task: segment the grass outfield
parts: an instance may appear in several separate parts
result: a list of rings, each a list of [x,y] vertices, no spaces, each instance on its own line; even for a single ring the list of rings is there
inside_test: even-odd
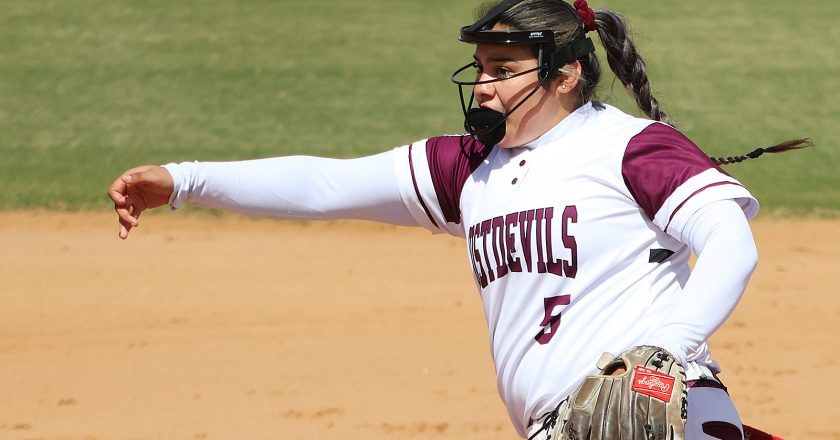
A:
[[[189,160],[228,160],[294,154],[348,157],[374,153],[424,137],[462,131],[456,88],[448,80],[449,73],[469,59],[471,48],[456,41],[458,26],[469,23],[476,1],[404,0],[155,1],[95,0],[54,1],[0,0],[0,208],[106,209],[105,187],[121,170],[137,164]],[[593,8],[608,7],[626,13],[633,23],[642,55],[646,56],[656,95],[686,133],[712,155],[738,154],[791,137],[812,136],[818,148],[766,158],[726,168],[749,186],[770,212],[840,212],[840,152],[833,128],[840,107],[838,90],[840,29],[835,25],[840,3],[820,1],[674,2],[631,0],[592,1]],[[633,111],[622,89],[606,82],[600,93],[602,99]]]

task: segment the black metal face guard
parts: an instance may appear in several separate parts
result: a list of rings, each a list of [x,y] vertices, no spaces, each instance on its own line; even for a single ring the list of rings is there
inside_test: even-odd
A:
[[[556,75],[560,68],[595,51],[595,46],[590,38],[584,37],[562,46],[558,49],[554,50],[554,43],[523,43],[519,42],[503,43],[496,43],[472,42],[485,39],[476,38],[470,41],[462,40],[473,44],[507,44],[514,45],[539,44],[537,58],[538,66],[533,69],[515,74],[509,77],[484,81],[460,81],[455,77],[465,70],[473,66],[476,62],[471,62],[455,71],[450,77],[451,82],[460,85],[475,85],[504,80],[537,70],[541,79],[545,76],[550,77]],[[525,34],[529,32],[512,32],[484,31],[479,34],[511,34],[516,33]],[[499,41],[506,39],[505,35],[495,35],[491,38]],[[552,31],[541,31],[548,34],[553,35]]]
[[[510,114],[517,109],[539,89],[551,76],[545,75],[541,77],[539,83],[509,111],[504,114],[487,109],[472,108],[475,96],[473,92],[469,92],[470,98],[467,104],[464,98],[463,87],[500,82],[541,70],[543,66],[539,66],[512,75],[504,78],[498,78],[481,81],[460,81],[455,78],[461,72],[477,65],[474,61],[455,71],[450,78],[452,82],[458,85],[460,102],[462,111],[465,116],[464,129],[484,143],[492,146],[502,140],[505,131],[503,125]],[[477,114],[485,113],[483,117],[479,117],[483,123],[476,122],[475,118]],[[488,112],[498,113],[498,115],[489,116]]]
[[[458,69],[450,76],[450,80],[458,86],[460,103],[465,119],[464,126],[466,131],[485,144],[491,146],[499,142],[504,138],[505,130],[504,123],[513,111],[517,109],[528,99],[544,84],[558,73],[560,67],[570,63],[594,51],[594,45],[590,38],[584,38],[565,45],[552,53],[547,62],[543,62],[544,44],[540,44],[537,67],[513,74],[504,78],[497,78],[481,81],[463,81],[456,78],[459,73],[478,65],[474,62],[469,63]],[[504,114],[487,109],[472,108],[474,101],[474,94],[472,90],[469,91],[470,98],[468,104],[465,100],[463,86],[471,86],[498,82],[518,77],[536,71],[538,72],[539,83],[521,100],[510,110]],[[495,34],[501,34],[501,32],[491,31]],[[490,112],[499,114],[493,116]]]
[[[540,66],[520,72],[504,78],[498,78],[481,81],[461,81],[456,78],[458,74],[472,67],[477,67],[477,62],[472,62],[458,69],[451,75],[450,80],[459,86],[459,96],[462,109],[462,112],[466,115],[472,106],[474,99],[474,94],[471,90],[469,104],[465,103],[463,91],[463,86],[473,86],[498,82],[510,79],[540,70],[542,66]],[[529,97],[544,83],[544,80],[510,111],[511,112],[517,108]]]
[[[528,99],[548,80],[558,74],[561,67],[595,51],[594,43],[586,37],[581,23],[580,38],[559,48],[555,46],[553,30],[524,31],[520,30],[490,30],[485,28],[496,22],[503,13],[523,0],[504,0],[475,23],[461,28],[460,41],[472,44],[513,45],[538,45],[537,67],[503,78],[499,78],[483,81],[462,81],[455,79],[458,74],[475,65],[474,62],[461,67],[451,75],[450,80],[458,85],[461,105],[465,118],[465,129],[483,143],[492,146],[501,141],[505,135],[505,120]],[[509,111],[504,114],[487,109],[473,108],[474,93],[470,93],[469,103],[464,102],[463,87],[496,82],[514,78],[534,71],[538,71],[539,84]],[[572,6],[562,0],[564,5],[576,14]]]
[[[540,66],[517,73],[504,78],[498,78],[481,81],[464,81],[457,79],[457,75],[466,70],[472,67],[477,67],[477,63],[473,61],[458,69],[450,76],[450,80],[454,83],[463,86],[471,86],[492,83],[507,80],[533,72],[541,69],[541,66]]]

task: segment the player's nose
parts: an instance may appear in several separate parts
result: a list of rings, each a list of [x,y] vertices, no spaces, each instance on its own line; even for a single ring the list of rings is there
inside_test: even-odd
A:
[[[479,104],[491,100],[495,95],[495,89],[492,82],[487,84],[476,84],[474,87],[474,95],[476,99]],[[479,81],[489,80],[492,79],[489,75],[481,75],[478,80]]]

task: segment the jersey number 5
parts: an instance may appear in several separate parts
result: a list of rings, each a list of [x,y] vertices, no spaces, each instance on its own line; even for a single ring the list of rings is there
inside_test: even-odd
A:
[[[544,298],[545,317],[541,323],[542,329],[535,337],[535,339],[539,344],[544,345],[548,343],[556,333],[561,321],[561,314],[559,310],[556,310],[561,306],[568,305],[570,302],[570,295],[562,295],[559,296]]]

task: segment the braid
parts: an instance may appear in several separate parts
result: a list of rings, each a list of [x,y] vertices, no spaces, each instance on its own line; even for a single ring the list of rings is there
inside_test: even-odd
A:
[[[606,52],[608,63],[616,76],[628,92],[635,100],[639,109],[653,120],[664,122],[672,126],[676,125],[661,108],[657,99],[653,94],[647,73],[644,59],[639,55],[633,42],[629,35],[628,28],[623,17],[614,12],[606,10],[597,10],[596,15],[596,20],[598,27],[598,33]]]
[[[765,148],[758,148],[749,153],[740,156],[714,157],[709,157],[718,165],[726,165],[735,163],[739,163],[748,159],[755,159],[765,153],[777,153],[799,149],[808,147],[813,145],[811,138],[804,138],[802,139],[795,139],[787,141]]]
[[[741,162],[750,158],[748,155],[739,155],[741,156],[714,157],[710,157],[715,164],[720,165],[726,165]]]
[[[652,92],[650,81],[647,74],[645,61],[638,53],[630,36],[626,20],[620,15],[614,12],[606,10],[597,10],[595,14],[598,33],[606,53],[608,63],[616,77],[635,100],[639,109],[651,119],[663,122],[675,128],[675,123],[660,107],[659,102]],[[769,147],[756,149],[749,153],[737,156],[717,157],[711,157],[712,161],[719,165],[739,163],[749,159],[755,159],[765,153],[778,153],[808,147],[813,144],[810,138],[789,140]]]

